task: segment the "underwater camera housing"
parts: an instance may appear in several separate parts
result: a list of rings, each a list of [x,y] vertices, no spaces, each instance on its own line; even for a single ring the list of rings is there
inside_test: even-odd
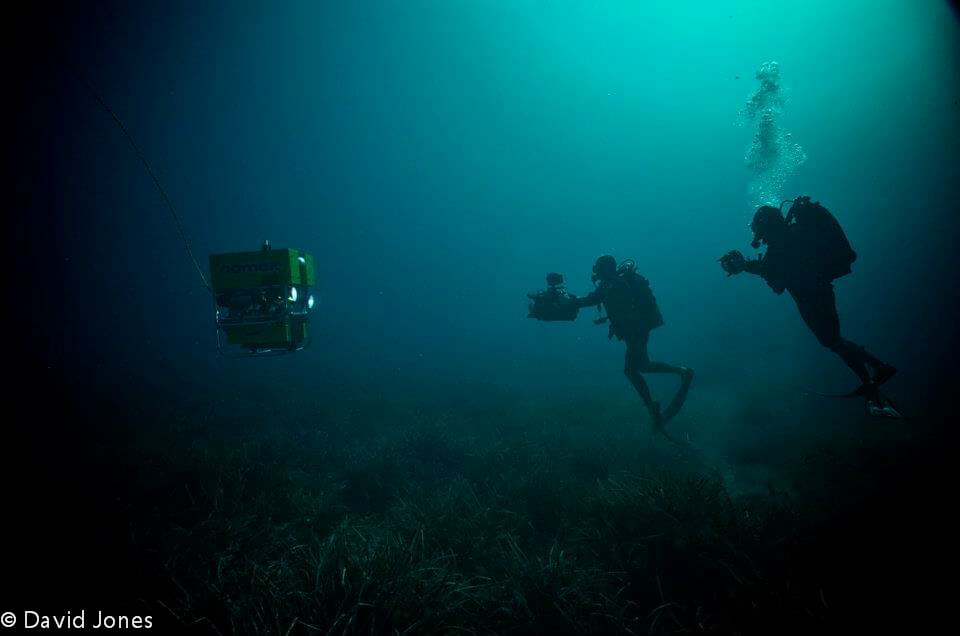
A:
[[[576,297],[567,291],[563,283],[563,274],[553,272],[546,275],[547,288],[538,292],[526,294],[533,302],[529,304],[529,310],[528,317],[544,321],[572,321],[576,319],[579,309],[575,303]]]
[[[307,347],[311,341],[309,333],[309,311],[315,303],[310,289],[314,284],[314,268],[312,256],[293,249],[273,249],[266,240],[261,250],[209,255],[209,263],[215,306],[218,348],[222,354],[234,351],[241,355],[274,355],[299,351]]]

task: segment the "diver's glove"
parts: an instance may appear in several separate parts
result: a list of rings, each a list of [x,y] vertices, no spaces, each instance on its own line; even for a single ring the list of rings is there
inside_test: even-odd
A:
[[[730,276],[741,273],[746,270],[746,260],[742,253],[736,250],[732,250],[719,259],[722,269]]]

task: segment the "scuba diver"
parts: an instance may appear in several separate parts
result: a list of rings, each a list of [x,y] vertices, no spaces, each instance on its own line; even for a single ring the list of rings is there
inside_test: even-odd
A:
[[[861,381],[860,387],[850,393],[828,397],[865,397],[868,412],[874,416],[902,417],[898,410],[878,389],[897,372],[893,366],[882,361],[861,346],[841,337],[833,283],[835,279],[849,274],[856,256],[836,218],[818,202],[811,202],[809,197],[801,196],[794,200],[785,219],[781,208],[764,205],[758,208],[750,225],[754,237],[751,246],[755,249],[766,244],[766,253],[753,260],[748,260],[737,250],[730,251],[720,259],[721,266],[729,276],[743,272],[760,275],[778,296],[785,290],[792,296],[805,323],[822,345],[837,354]],[[867,366],[874,372],[871,378]]]
[[[616,337],[626,343],[624,374],[644,401],[656,430],[672,441],[664,429],[665,424],[678,413],[686,398],[694,373],[692,369],[649,360],[648,347],[650,331],[665,324],[648,281],[636,271],[636,264],[630,259],[618,265],[613,255],[601,255],[594,264],[592,280],[597,288],[586,296],[579,298],[566,290],[561,274],[551,273],[547,278],[549,288],[535,294],[527,294],[532,300],[529,317],[541,320],[575,320],[580,308],[594,306],[605,308],[607,315],[594,320],[595,324],[608,323],[608,338]],[[680,388],[665,411],[661,412],[660,404],[653,399],[642,373],[671,373],[681,377]]]

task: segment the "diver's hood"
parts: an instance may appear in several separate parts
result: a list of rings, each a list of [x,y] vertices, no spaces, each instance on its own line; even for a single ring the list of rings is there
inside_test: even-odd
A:
[[[593,265],[592,272],[591,281],[595,283],[600,280],[606,279],[615,276],[617,269],[617,263],[613,256],[604,254],[600,256]]]
[[[770,232],[774,232],[778,226],[782,224],[784,220],[779,209],[772,206],[764,205],[758,209],[749,225],[749,227],[753,234],[753,239],[750,245],[757,250],[766,239]]]

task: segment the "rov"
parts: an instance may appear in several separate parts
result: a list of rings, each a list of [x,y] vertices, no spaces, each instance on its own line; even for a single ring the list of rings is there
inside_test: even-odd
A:
[[[314,284],[313,256],[294,249],[273,249],[266,240],[259,251],[236,252],[209,255],[209,264],[216,315],[217,345],[221,353],[245,355],[275,355],[303,350],[310,344],[309,313],[315,302],[310,290]]]
[[[217,345],[221,354],[229,354],[228,350],[243,356],[275,355],[303,350],[311,343],[308,313],[315,302],[309,290],[314,283],[313,256],[294,249],[273,250],[267,240],[260,250],[209,255],[210,282],[208,283],[195,256],[178,213],[143,152],[117,114],[106,102],[90,81],[84,78],[87,87],[97,101],[113,119],[150,176],[166,204],[178,232],[204,286],[211,292],[215,306]]]

